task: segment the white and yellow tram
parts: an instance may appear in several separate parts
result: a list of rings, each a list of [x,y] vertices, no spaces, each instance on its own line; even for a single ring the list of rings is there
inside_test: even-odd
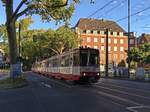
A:
[[[45,75],[53,77],[59,79],[61,79],[73,81],[84,81],[93,82],[97,82],[100,77],[99,57],[99,50],[91,48],[78,48],[64,53],[60,55],[57,55],[42,61],[38,62],[35,63],[32,68],[32,71]]]

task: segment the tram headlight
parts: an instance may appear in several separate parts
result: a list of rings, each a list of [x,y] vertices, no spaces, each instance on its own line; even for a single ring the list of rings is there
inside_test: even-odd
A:
[[[100,74],[101,73],[97,73],[98,77]]]
[[[83,77],[84,76],[87,74],[83,73]]]

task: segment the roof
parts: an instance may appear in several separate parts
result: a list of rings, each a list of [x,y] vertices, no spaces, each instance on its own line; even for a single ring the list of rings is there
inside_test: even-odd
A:
[[[110,29],[115,32],[125,32],[125,30],[116,23],[116,22],[108,20],[100,19],[94,19],[86,18],[83,18],[79,19],[79,20],[75,27],[77,27],[81,29],[85,30],[89,29],[87,30],[99,30],[103,31],[108,28],[109,29]]]
[[[148,43],[149,41],[150,43],[150,34],[145,34],[144,36]]]
[[[138,38],[136,39],[138,39],[138,43],[144,39],[145,42],[150,42],[150,34],[146,34],[144,33]]]

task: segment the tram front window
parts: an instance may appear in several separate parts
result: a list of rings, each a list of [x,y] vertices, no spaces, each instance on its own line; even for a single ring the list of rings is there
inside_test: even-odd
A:
[[[86,53],[81,53],[80,56],[80,66],[87,66],[88,57],[88,53],[84,52]]]
[[[99,64],[99,56],[96,54],[90,54],[89,60],[89,64],[87,65],[92,66],[98,66]]]

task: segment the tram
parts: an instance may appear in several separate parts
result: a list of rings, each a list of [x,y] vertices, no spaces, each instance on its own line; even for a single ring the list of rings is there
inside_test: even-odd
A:
[[[92,83],[97,82],[100,77],[100,69],[99,51],[98,49],[88,48],[84,48],[80,47],[82,48],[77,48],[67,52],[62,53],[64,54],[53,56],[50,58],[43,60],[44,61],[35,62],[32,67],[32,71],[40,74],[53,77],[59,79],[74,81],[90,82]]]

